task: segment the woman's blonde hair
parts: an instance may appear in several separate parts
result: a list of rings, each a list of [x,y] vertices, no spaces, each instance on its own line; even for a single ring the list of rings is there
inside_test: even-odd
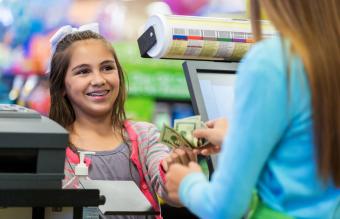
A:
[[[259,23],[259,1],[266,12],[269,18],[281,35],[291,41],[292,45],[292,51],[301,57],[305,67],[311,90],[312,99],[314,131],[314,139],[316,147],[318,167],[320,176],[326,181],[331,178],[337,186],[340,186],[340,0],[252,0],[251,5],[251,13],[254,35],[257,40],[261,40],[261,31]]]

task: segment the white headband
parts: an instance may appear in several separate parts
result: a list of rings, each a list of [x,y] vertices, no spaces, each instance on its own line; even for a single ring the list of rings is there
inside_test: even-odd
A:
[[[52,53],[53,55],[59,42],[66,36],[73,33],[78,32],[85,31],[89,30],[99,34],[99,27],[98,23],[90,23],[80,26],[79,28],[75,28],[69,25],[64,26],[59,29],[51,38],[50,40],[52,51]]]
[[[58,43],[64,39],[67,35],[77,32],[85,31],[89,31],[88,30],[96,33],[99,34],[99,27],[98,23],[90,23],[80,26],[79,28],[75,28],[69,25],[66,25],[60,28],[59,29],[51,38],[49,41],[51,45],[51,55],[50,60],[48,64],[48,68],[47,73],[51,72],[50,71],[51,60],[54,53],[55,53]]]

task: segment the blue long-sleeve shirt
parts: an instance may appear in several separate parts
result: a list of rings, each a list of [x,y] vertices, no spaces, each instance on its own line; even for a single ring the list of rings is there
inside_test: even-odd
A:
[[[256,188],[262,201],[272,208],[297,218],[312,219],[340,219],[340,189],[336,189],[332,183],[323,184],[317,173],[316,155],[313,140],[313,130],[311,98],[309,85],[303,64],[299,58],[289,53],[281,40],[277,38],[263,41],[254,46],[239,65],[238,74],[235,87],[234,112],[227,135],[224,140],[216,169],[210,182],[200,173],[193,173],[185,177],[180,185],[179,192],[180,198],[184,205],[201,218],[209,219],[218,218],[240,218],[247,210],[253,189]]]

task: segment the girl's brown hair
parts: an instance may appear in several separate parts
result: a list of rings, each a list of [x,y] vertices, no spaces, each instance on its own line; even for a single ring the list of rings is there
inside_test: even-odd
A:
[[[340,12],[340,0],[252,0],[251,4],[253,31],[257,40],[261,39],[261,30],[259,24],[259,2],[261,3],[269,18],[283,37],[289,39],[292,44],[292,50],[302,58],[307,74],[311,90],[313,112],[314,134],[314,139],[316,147],[318,168],[320,176],[327,182],[330,178],[335,182],[336,186],[340,186]]]
[[[126,116],[124,106],[127,91],[126,90],[125,80],[123,71],[116,54],[112,46],[102,36],[91,31],[82,31],[69,34],[58,43],[56,50],[52,57],[50,69],[50,75],[49,79],[50,83],[51,109],[50,107],[49,117],[57,122],[65,128],[70,128],[76,118],[74,110],[67,96],[63,95],[65,90],[65,83],[64,83],[67,70],[69,66],[72,51],[70,48],[72,44],[78,41],[92,39],[101,40],[112,54],[117,65],[120,82],[119,87],[119,93],[116,100],[113,105],[112,120],[113,126],[119,130],[122,130]]]

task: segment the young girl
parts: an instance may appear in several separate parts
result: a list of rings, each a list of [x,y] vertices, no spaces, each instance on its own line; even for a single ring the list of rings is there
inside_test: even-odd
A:
[[[171,166],[167,174],[167,186],[170,196],[179,196],[183,204],[202,218],[218,218],[239,219],[246,213],[254,188],[258,191],[260,202],[254,209],[253,218],[264,219],[294,218],[313,219],[340,219],[340,13],[340,0],[252,0],[255,36],[260,36],[258,21],[259,9],[258,2],[262,3],[268,16],[280,33],[280,37],[262,41],[255,45],[239,65],[235,94],[235,104],[234,115],[224,140],[222,136],[226,129],[225,123],[220,120],[207,124],[212,129],[196,131],[194,136],[207,138],[211,142],[222,146],[218,166],[210,183],[205,179],[198,166],[193,163],[186,167],[175,164]]]
[[[67,26],[61,28],[51,39],[53,54],[50,69],[50,83],[51,107],[49,116],[68,130],[70,144],[66,151],[65,174],[65,187],[74,187],[79,186],[76,180],[74,185],[70,181],[74,175],[74,167],[80,161],[76,150],[93,151],[97,153],[86,159],[89,169],[89,178],[105,180],[133,180],[140,188],[155,210],[160,210],[157,200],[157,194],[169,203],[177,204],[176,200],[169,200],[164,185],[164,172],[168,169],[168,165],[175,162],[186,164],[191,160],[195,160],[196,156],[191,152],[179,149],[170,153],[168,147],[159,142],[159,132],[154,125],[143,122],[134,122],[126,119],[124,108],[124,103],[126,96],[125,78],[123,72],[113,48],[98,32],[98,24],[90,24],[77,29]],[[117,218],[145,218],[140,216],[114,217]]]

